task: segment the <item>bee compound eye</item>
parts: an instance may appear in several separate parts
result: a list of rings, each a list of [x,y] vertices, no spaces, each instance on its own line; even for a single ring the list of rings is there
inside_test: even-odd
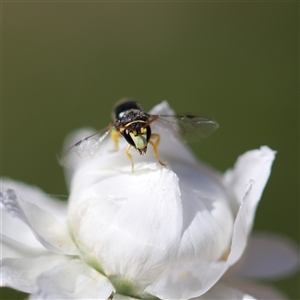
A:
[[[127,129],[126,128],[122,134],[125,139],[126,140],[129,145],[130,143],[130,145],[135,147],[135,144],[130,134],[131,132],[131,131]]]

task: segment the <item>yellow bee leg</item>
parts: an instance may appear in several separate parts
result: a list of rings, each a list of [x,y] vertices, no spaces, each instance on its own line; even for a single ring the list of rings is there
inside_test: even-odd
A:
[[[132,172],[134,172],[134,162],[132,156],[129,152],[129,151],[131,147],[131,145],[128,145],[126,148],[126,154],[129,159],[130,159],[132,166]]]
[[[150,140],[151,139],[152,140],[156,139],[155,144],[154,142],[156,149],[159,145],[160,141],[160,135],[158,134],[152,133],[151,136]]]
[[[115,149],[113,150],[118,151],[118,140],[120,137],[121,136],[119,132],[114,129],[112,129],[110,135],[113,141],[114,141]]]
[[[158,134],[152,134],[151,137],[151,139],[156,139],[156,141],[154,142],[150,140],[149,142],[150,146],[151,144],[153,148],[153,153],[157,160],[160,164],[166,167],[167,165],[167,163],[163,163],[160,159],[158,153],[158,149],[157,151],[160,141],[160,135]]]

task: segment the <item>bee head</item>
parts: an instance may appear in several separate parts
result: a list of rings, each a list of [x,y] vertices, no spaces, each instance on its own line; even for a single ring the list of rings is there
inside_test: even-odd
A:
[[[134,123],[124,129],[121,133],[128,143],[136,149],[141,155],[146,153],[147,147],[147,145],[150,139],[151,135],[151,130],[150,126],[142,126],[146,124],[142,123]]]

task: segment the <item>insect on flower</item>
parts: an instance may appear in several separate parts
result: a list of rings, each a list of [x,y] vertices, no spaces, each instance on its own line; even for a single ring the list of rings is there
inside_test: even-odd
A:
[[[167,163],[162,162],[158,153],[158,148],[160,141],[160,137],[159,133],[152,133],[150,125],[154,122],[160,122],[166,128],[181,136],[186,142],[200,138],[206,137],[212,133],[218,128],[218,124],[214,121],[208,118],[191,115],[155,115],[145,112],[139,103],[132,99],[125,98],[119,101],[114,107],[112,115],[113,121],[108,127],[82,139],[77,142],[65,153],[60,161],[62,165],[67,166],[66,162],[69,155],[75,152],[80,155],[87,150],[91,155],[97,151],[106,137],[110,134],[115,146],[115,150],[119,150],[118,141],[120,137],[124,137],[128,144],[125,151],[127,156],[130,160],[132,165],[132,171],[134,171],[134,163],[133,158],[130,152],[131,147],[136,149],[140,155],[144,155],[147,151],[148,143],[152,146],[154,155],[159,163],[164,166],[167,166]],[[94,139],[97,134],[100,134],[100,138]]]

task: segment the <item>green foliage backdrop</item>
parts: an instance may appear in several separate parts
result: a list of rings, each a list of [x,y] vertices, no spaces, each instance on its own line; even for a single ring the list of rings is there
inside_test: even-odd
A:
[[[208,139],[191,146],[198,157],[223,171],[232,166],[238,155],[265,144],[278,151],[272,174],[257,213],[255,230],[269,231],[285,235],[299,243],[299,37],[299,2],[76,2],[2,2],[2,119],[1,142],[2,175],[36,185],[51,194],[67,194],[62,171],[56,159],[66,134],[79,127],[90,126],[99,129],[109,124],[112,105],[123,96],[132,96],[139,100],[147,110],[166,98],[176,112],[199,114],[215,118],[220,124],[218,131]],[[290,298],[299,299],[299,275],[275,282]],[[3,289],[2,299],[23,299],[24,294]]]

